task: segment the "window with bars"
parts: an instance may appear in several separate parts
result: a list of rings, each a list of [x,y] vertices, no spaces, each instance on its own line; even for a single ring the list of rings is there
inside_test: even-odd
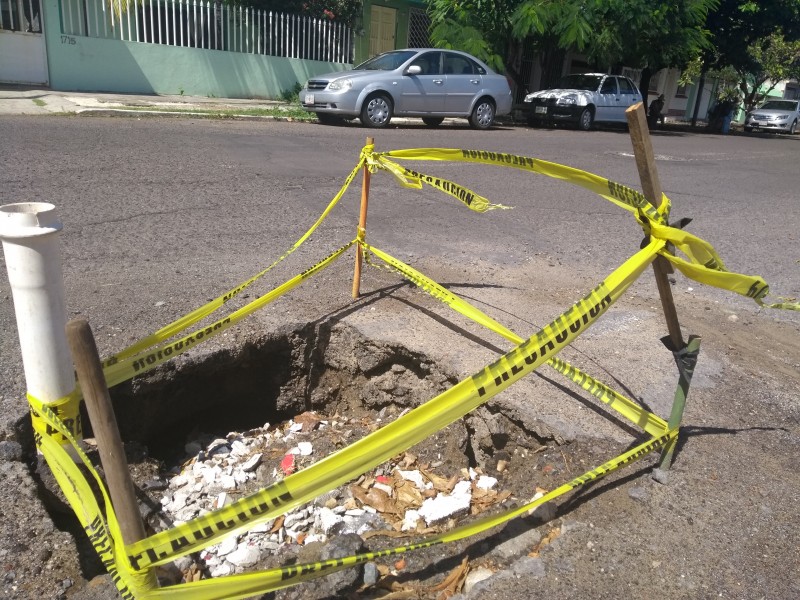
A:
[[[430,47],[429,30],[430,22],[430,18],[424,10],[416,8],[410,8],[409,13],[408,44],[408,48],[423,48]]]
[[[20,31],[31,33],[42,33],[40,6],[40,0],[0,0],[0,30]]]

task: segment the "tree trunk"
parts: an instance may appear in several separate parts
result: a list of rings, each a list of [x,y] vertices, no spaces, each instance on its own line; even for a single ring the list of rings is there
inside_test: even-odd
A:
[[[647,111],[648,107],[649,87],[653,72],[649,66],[643,68],[640,76],[639,85],[640,91],[642,95],[642,101],[645,108]]]
[[[704,63],[701,70],[697,88],[697,94],[696,98],[692,117],[691,122],[691,127],[695,128],[697,120],[700,106],[702,99],[705,84],[706,72],[706,68]]]

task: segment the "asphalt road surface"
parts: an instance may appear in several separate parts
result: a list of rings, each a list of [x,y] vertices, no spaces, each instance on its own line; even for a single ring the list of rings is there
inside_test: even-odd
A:
[[[69,314],[86,316],[95,331],[101,354],[112,352],[179,316],[259,271],[291,245],[320,214],[356,163],[367,136],[374,136],[377,150],[426,147],[474,149],[523,155],[565,164],[640,190],[629,134],[620,128],[588,132],[508,127],[485,132],[448,124],[435,129],[409,124],[377,132],[352,125],[336,127],[299,123],[152,118],[43,117],[0,117],[0,204],[43,200],[55,204],[63,221],[62,254]],[[560,300],[578,298],[639,248],[643,232],[630,214],[598,196],[564,182],[512,169],[420,161],[407,166],[467,186],[494,202],[513,207],[477,215],[455,199],[429,189],[404,189],[384,171],[372,176],[367,234],[370,243],[424,269],[442,283],[491,286],[495,270],[507,286],[529,266],[541,287],[526,292],[532,301],[546,300],[551,286]],[[800,211],[797,204],[800,136],[722,135],[655,132],[653,144],[663,190],[673,202],[673,219],[692,217],[688,230],[713,244],[730,270],[762,275],[780,297],[800,298]],[[800,315],[786,311],[764,311],[747,299],[676,276],[673,288],[680,316],[683,303],[691,305],[694,316],[711,315],[712,329],[730,335],[727,344],[747,343],[754,338],[768,346],[775,331],[792,356],[780,355],[775,386],[800,365],[797,341]],[[25,417],[24,382],[5,266],[0,271],[0,351],[0,440],[14,440]],[[295,254],[296,262],[281,273],[293,276],[354,237],[358,218],[360,177],[322,226]],[[302,320],[334,294],[349,295],[349,281],[336,288],[331,277],[301,295],[302,311],[291,318]],[[788,398],[783,418],[769,413],[764,420],[795,419],[787,435],[796,448],[797,396],[783,390],[774,397]],[[643,310],[658,305],[651,281],[642,287]],[[707,575],[701,596],[726,588]],[[285,308],[269,318],[290,318]],[[778,581],[776,597],[790,589]],[[751,330],[731,331],[746,322]]]

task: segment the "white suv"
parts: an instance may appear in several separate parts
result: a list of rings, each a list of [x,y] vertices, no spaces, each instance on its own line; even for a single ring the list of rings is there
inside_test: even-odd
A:
[[[642,101],[642,96],[635,84],[626,76],[597,73],[571,74],[562,78],[554,88],[535,92],[526,96],[524,100],[528,109],[527,119],[530,126],[563,122],[571,123],[583,130],[589,130],[595,122],[626,122],[625,111],[631,106]]]

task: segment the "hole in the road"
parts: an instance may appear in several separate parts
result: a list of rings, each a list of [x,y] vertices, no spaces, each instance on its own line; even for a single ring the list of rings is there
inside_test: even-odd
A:
[[[313,456],[297,456],[297,468],[304,468],[452,387],[458,381],[427,356],[399,344],[370,340],[352,327],[333,321],[257,338],[237,347],[171,363],[112,390],[112,399],[143,513],[154,531],[170,527],[270,485],[283,475],[277,465],[296,441],[282,423],[312,413],[332,424],[328,430],[298,439],[313,440]],[[543,441],[498,410],[483,407],[415,445],[401,460],[413,455],[413,467],[441,474],[442,481],[460,477],[474,467],[498,475],[497,464],[513,463],[516,477],[527,482],[525,462],[510,460],[516,451],[540,447]],[[197,480],[177,491],[173,479],[185,477],[187,465],[198,464],[215,454],[221,445],[233,457],[238,445],[251,455],[257,452],[265,458],[241,481],[232,481],[238,466],[224,467],[196,467]],[[80,545],[80,526],[72,527],[64,506],[48,488],[55,489],[43,474],[42,498],[59,527],[72,532],[79,544],[83,569],[87,579],[104,572],[88,544]],[[216,555],[200,561],[196,555],[191,566],[172,576],[171,583],[179,582],[189,568],[203,568],[206,576],[230,575],[231,563]],[[278,552],[260,556],[258,568],[277,566],[286,556]],[[284,539],[259,541],[266,548],[283,545]],[[340,507],[350,491],[333,493]],[[387,467],[379,477],[390,476],[394,467]],[[291,535],[293,530],[283,526],[280,535]],[[84,436],[93,436],[88,419]],[[512,469],[503,474],[509,482]],[[242,455],[240,462],[252,456]]]

